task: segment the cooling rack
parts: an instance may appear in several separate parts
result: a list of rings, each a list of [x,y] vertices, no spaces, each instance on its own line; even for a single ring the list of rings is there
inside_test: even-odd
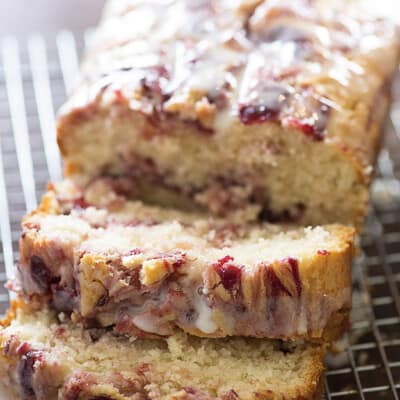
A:
[[[0,251],[0,314],[4,313],[8,305],[9,295],[4,287],[7,278],[13,275],[14,263],[18,257],[18,242],[21,218],[27,210],[34,210],[48,180],[58,180],[61,176],[61,163],[55,140],[55,112],[66,98],[66,93],[74,86],[78,73],[78,61],[81,50],[90,35],[77,35],[64,31],[50,39],[37,35],[30,36],[22,41],[10,36],[0,40],[0,233],[2,244]],[[400,86],[397,82],[395,86],[395,102],[388,125],[384,147],[379,159],[377,177],[372,188],[373,203],[362,239],[362,253],[354,264],[354,288],[352,328],[342,353],[330,360],[325,380],[325,399],[362,400],[380,399],[385,400],[400,400],[400,182],[399,178],[400,150]]]

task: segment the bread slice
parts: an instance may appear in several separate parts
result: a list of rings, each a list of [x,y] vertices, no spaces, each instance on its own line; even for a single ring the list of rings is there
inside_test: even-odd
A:
[[[39,296],[59,311],[72,313],[74,321],[83,321],[87,327],[113,327],[116,333],[135,336],[172,335],[175,325],[195,335],[212,337],[247,336],[291,339],[332,340],[340,336],[347,327],[350,306],[351,268],[354,234],[353,229],[338,225],[311,228],[245,223],[243,214],[240,221],[212,219],[199,214],[181,212],[145,205],[139,201],[127,200],[123,180],[98,179],[83,189],[67,180],[49,188],[39,209],[24,218],[20,244],[19,283],[16,288],[28,296]]]
[[[103,19],[82,68],[83,82],[60,112],[58,123],[58,141],[66,162],[65,174],[84,181],[105,174],[128,176],[136,182],[144,199],[161,203],[167,198],[178,207],[185,201],[223,217],[228,211],[256,205],[259,217],[272,221],[295,221],[302,225],[334,223],[353,224],[360,227],[367,210],[368,188],[379,147],[381,128],[389,107],[391,77],[397,66],[400,46],[398,31],[393,24],[362,11],[367,2],[335,0],[251,1],[186,0],[168,1],[126,1],[110,0]]]
[[[106,330],[87,331],[67,320],[60,321],[54,313],[46,310],[35,312],[20,305],[9,315],[9,319],[0,333],[0,384],[11,393],[7,399],[36,400],[179,400],[209,400],[213,399],[228,400],[304,400],[320,398],[324,350],[322,346],[300,343],[285,344],[281,342],[266,339],[236,338],[214,340],[197,338],[180,332],[166,339],[142,339],[132,340],[116,337]]]

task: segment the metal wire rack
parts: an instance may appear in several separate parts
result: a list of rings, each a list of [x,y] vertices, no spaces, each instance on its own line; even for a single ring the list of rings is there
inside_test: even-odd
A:
[[[61,179],[61,163],[54,135],[55,128],[54,111],[65,101],[66,93],[74,86],[78,71],[79,54],[89,35],[77,35],[64,31],[50,40],[40,35],[32,35],[22,42],[11,36],[0,40],[0,233],[2,244],[0,251],[0,314],[4,313],[8,305],[9,295],[3,286],[7,279],[13,275],[14,263],[17,259],[18,242],[21,218],[26,211],[34,209],[48,181]],[[396,160],[400,165],[400,83],[395,88],[395,100],[386,137],[386,143],[379,160],[378,175],[372,189],[373,204],[362,240],[363,252],[354,265],[354,297],[353,324],[344,351],[330,361],[325,380],[325,399],[366,400],[375,399],[400,400],[400,176]]]

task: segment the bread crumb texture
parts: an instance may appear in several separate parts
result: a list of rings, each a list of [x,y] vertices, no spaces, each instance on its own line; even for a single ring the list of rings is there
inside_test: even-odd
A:
[[[117,337],[102,331],[95,336],[91,330],[85,330],[68,322],[60,323],[54,314],[48,311],[33,312],[18,310],[14,319],[0,333],[1,354],[0,374],[4,385],[25,399],[134,399],[313,399],[318,391],[323,367],[322,360],[324,351],[321,347],[299,343],[284,344],[278,341],[238,338],[213,340],[197,338],[181,333],[174,335],[166,340],[135,340]]]

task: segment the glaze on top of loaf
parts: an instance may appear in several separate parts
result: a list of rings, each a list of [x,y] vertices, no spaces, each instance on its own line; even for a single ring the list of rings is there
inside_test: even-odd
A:
[[[360,97],[362,88],[350,88],[362,76],[379,74],[392,68],[393,62],[381,63],[381,50],[394,40],[396,33],[394,25],[382,19],[368,17],[360,12],[356,16],[340,1],[331,2],[327,7],[323,1],[296,0],[292,1],[258,0],[225,1],[208,0],[140,1],[110,2],[104,19],[83,68],[85,84],[62,112],[96,101],[104,105],[124,102],[132,109],[143,112],[153,120],[155,125],[177,117],[189,124],[194,124],[205,134],[210,134],[231,123],[232,118],[246,125],[272,122],[297,129],[315,140],[323,140],[327,135],[330,112],[353,107]],[[154,129],[149,135],[164,134],[166,130]],[[343,11],[337,11],[340,3]]]

